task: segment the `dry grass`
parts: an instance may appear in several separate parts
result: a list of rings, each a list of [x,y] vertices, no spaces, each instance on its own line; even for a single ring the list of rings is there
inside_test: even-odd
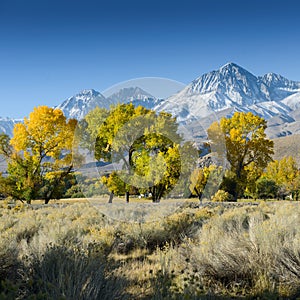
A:
[[[77,203],[65,205],[41,206],[34,207],[19,206],[9,210],[4,202],[0,214],[0,299],[171,299],[211,299],[231,297],[245,297],[266,299],[293,298],[299,297],[300,283],[300,207],[298,203],[284,202],[264,202],[257,206],[245,203],[231,204],[206,204],[200,209],[192,202],[163,218],[157,216],[159,210],[151,210],[148,215],[152,222],[122,222],[109,218],[89,203]],[[141,212],[134,212],[139,206],[129,206],[126,211],[139,216]],[[116,216],[126,212],[123,207],[117,209],[117,204],[113,206]]]

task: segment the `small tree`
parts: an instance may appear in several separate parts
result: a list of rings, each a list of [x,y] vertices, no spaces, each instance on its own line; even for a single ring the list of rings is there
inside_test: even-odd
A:
[[[229,193],[223,190],[219,190],[215,193],[216,194],[212,196],[212,201],[215,202],[226,202],[231,201],[233,200],[233,196]]]
[[[212,195],[216,193],[218,189],[222,182],[223,174],[223,169],[221,166],[217,167],[217,166],[212,164],[211,166],[205,167],[202,169],[198,168],[193,171],[190,178],[190,183],[189,187],[192,194],[197,195],[200,201],[203,197],[209,199],[210,199]]]
[[[102,176],[101,180],[103,184],[105,184],[112,193],[116,195],[120,196],[125,194],[128,188],[124,182],[124,181],[121,180],[116,172],[112,172],[109,176]],[[112,199],[109,200],[112,201]]]
[[[199,200],[201,200],[204,188],[207,182],[207,177],[205,172],[203,169],[197,168],[192,172],[190,180],[191,182],[189,186],[190,190],[192,194],[197,196]]]

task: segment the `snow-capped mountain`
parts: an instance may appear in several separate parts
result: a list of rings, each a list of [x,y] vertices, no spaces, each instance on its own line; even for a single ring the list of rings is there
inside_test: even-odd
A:
[[[56,107],[60,109],[64,112],[65,116],[69,118],[74,118],[79,120],[83,118],[87,113],[93,109],[98,106],[104,108],[109,109],[112,104],[121,103],[127,103],[132,102],[135,106],[141,105],[148,108],[152,108],[157,105],[161,101],[153,96],[147,92],[138,87],[131,87],[129,88],[124,88],[106,98],[99,92],[92,89],[88,90],[84,90],[79,93],[78,94],[67,99],[61,104]]]
[[[131,103],[137,106],[141,105],[142,106],[149,109],[152,109],[159,104],[162,100],[156,98],[147,92],[142,89],[138,87],[131,87],[127,88],[123,88],[121,89],[117,92],[108,97],[109,100],[113,102],[124,103]]]
[[[241,67],[233,63],[228,63],[219,69],[218,71],[214,71],[203,75],[192,82],[186,89],[186,93],[189,95],[201,94],[202,95],[213,93],[215,95],[209,100],[209,105],[212,109],[217,110],[221,109],[225,106],[240,105],[242,106],[255,104],[257,102],[268,101],[270,98],[268,90],[264,83],[259,81],[254,75]]]
[[[87,90],[84,90],[74,96],[70,97],[61,104],[55,107],[62,110],[67,118],[74,118],[79,120],[83,118],[86,114],[97,106],[107,108],[109,108],[110,104],[111,104],[101,93],[91,89]]]
[[[269,119],[279,114],[287,115],[298,105],[298,101],[300,94],[300,82],[291,81],[279,75],[272,73],[267,74],[261,77],[257,77],[243,68],[233,63],[228,63],[216,71],[209,72],[194,80],[180,92],[168,98],[157,106],[155,109],[159,111],[165,110],[177,116],[178,121],[186,123],[187,121],[198,120],[213,113],[229,109],[229,114],[235,111],[247,112],[250,111]]]
[[[113,101],[122,102],[130,102],[136,100],[144,100],[150,98],[155,99],[155,97],[150,94],[142,89],[138,87],[131,87],[127,88],[123,88],[108,97],[108,99],[112,99]]]
[[[205,74],[194,80],[182,90],[166,99],[157,99],[149,93],[138,87],[123,88],[106,98],[100,93],[94,90],[85,90],[76,95],[65,100],[58,108],[62,109],[67,117],[72,118],[81,119],[91,110],[97,106],[107,108],[112,104],[119,103],[132,103],[137,106],[141,105],[147,108],[159,111],[167,111],[176,116],[179,122],[186,124],[192,121],[202,119],[213,113],[225,111],[229,115],[236,111],[245,112],[249,111],[258,114],[268,120],[269,119],[279,115],[287,116],[296,109],[300,108],[300,82],[292,81],[287,79],[280,75],[273,73],[269,73],[262,76],[256,76],[234,63],[227,63],[219,69]],[[283,119],[291,120],[288,117]]]

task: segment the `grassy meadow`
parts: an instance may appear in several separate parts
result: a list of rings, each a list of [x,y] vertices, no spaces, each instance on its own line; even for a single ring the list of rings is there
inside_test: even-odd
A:
[[[0,201],[0,299],[296,299],[300,294],[300,207],[297,202],[279,201],[224,203],[205,203],[201,206],[196,202],[187,202],[167,216],[158,215],[161,209],[153,209],[145,222],[140,220],[141,212],[147,206],[142,206],[139,211],[135,205],[120,206],[112,218],[102,213],[103,210],[87,201],[58,201],[48,205],[24,205],[20,203],[12,207],[8,201]],[[122,215],[130,216],[130,222],[120,220]],[[152,205],[161,208],[160,204]]]

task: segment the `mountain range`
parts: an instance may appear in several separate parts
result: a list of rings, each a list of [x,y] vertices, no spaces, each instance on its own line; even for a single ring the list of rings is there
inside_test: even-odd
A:
[[[108,108],[111,104],[128,102],[158,111],[167,111],[176,116],[178,121],[191,129],[197,137],[201,138],[203,134],[197,135],[199,120],[205,130],[209,125],[212,119],[232,115],[235,111],[244,112],[252,112],[265,118],[268,122],[267,135],[272,138],[294,134],[300,132],[300,82],[289,80],[280,75],[273,73],[269,73],[262,76],[256,76],[234,63],[227,63],[219,69],[202,75],[194,80],[179,92],[164,99],[159,99],[138,87],[124,88],[106,98],[101,93],[94,90],[85,90],[65,100],[58,106],[68,118],[82,119],[88,112],[97,106]],[[0,118],[0,130],[11,135],[15,120]]]

